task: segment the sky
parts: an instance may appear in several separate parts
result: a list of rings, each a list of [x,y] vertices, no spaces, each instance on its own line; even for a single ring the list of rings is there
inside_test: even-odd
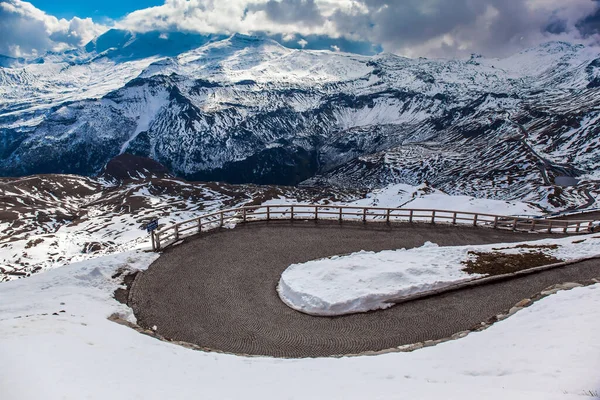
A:
[[[164,0],[111,0],[95,1],[89,0],[85,1],[79,0],[35,0],[30,2],[37,8],[49,14],[57,17],[70,19],[76,16],[81,18],[90,17],[94,19],[117,19],[122,17],[131,12],[141,9],[160,5],[164,4]]]
[[[491,57],[502,57],[545,42],[559,40],[596,46],[600,44],[600,0],[142,0],[86,0],[32,0],[32,3],[19,0],[0,0],[0,54],[16,57],[29,57],[39,55],[49,50],[59,51],[83,45],[107,30],[113,28],[143,32],[154,31],[210,34],[257,33],[278,37],[302,47],[311,45],[310,40],[317,38],[334,50],[336,41],[348,43],[368,43],[380,50],[410,57],[461,58],[476,53]]]

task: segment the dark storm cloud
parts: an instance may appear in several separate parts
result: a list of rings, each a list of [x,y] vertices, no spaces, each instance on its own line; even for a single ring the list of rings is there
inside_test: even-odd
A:
[[[437,1],[409,0],[405,1],[363,0],[362,2],[367,8],[369,12],[366,16],[349,13],[340,10],[334,14],[333,20],[341,31],[354,31],[360,34],[370,34],[388,41],[394,41],[399,40],[408,42],[421,41],[450,31],[458,25],[470,22],[482,12],[482,2],[476,1]]]
[[[369,26],[359,23],[355,15],[339,12],[335,14],[335,22],[343,29],[357,29],[351,27],[362,26],[366,31],[356,32],[360,35],[370,35],[371,39],[379,41],[388,49],[401,51],[407,48],[422,47],[424,52],[438,56],[450,56],[462,53],[479,52],[492,55],[502,55],[542,41],[553,40],[555,36],[567,33],[571,30],[568,19],[578,15],[578,3],[573,1],[566,11],[563,6],[557,3],[557,10],[532,7],[522,0],[392,0],[361,0],[368,10]],[[588,7],[582,2],[581,13]],[[439,43],[430,44],[437,39]]]
[[[562,19],[554,19],[550,21],[549,21],[548,25],[544,28],[544,31],[555,35],[563,33],[566,33],[568,30],[568,24],[566,20]]]
[[[578,22],[577,27],[581,34],[585,36],[596,35],[600,35],[600,0],[597,0],[598,5],[596,11],[590,15]]]
[[[264,8],[278,11],[267,12],[269,19],[279,23],[303,22],[314,26],[325,19],[334,25],[339,34],[382,45],[389,51],[421,53],[438,56],[452,56],[480,52],[490,55],[502,55],[543,42],[553,40],[579,40],[583,38],[582,31],[587,35],[598,34],[600,17],[595,11],[599,3],[595,0],[386,0],[356,0],[353,9],[340,8],[325,18],[320,13],[314,2],[287,0],[282,1],[270,0]],[[300,4],[310,9],[310,13],[299,13],[300,18],[295,18],[296,9]]]

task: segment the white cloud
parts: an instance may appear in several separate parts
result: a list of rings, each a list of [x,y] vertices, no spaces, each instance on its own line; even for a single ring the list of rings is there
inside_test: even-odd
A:
[[[57,51],[84,44],[107,29],[103,26],[95,23],[89,18],[82,19],[74,16],[71,20],[61,19],[49,15],[38,9],[31,4],[20,0],[1,0],[0,5],[0,54],[12,56],[34,56],[49,50]]]
[[[126,16],[116,25],[120,28],[141,31],[159,30],[164,31],[181,31],[207,33],[250,33],[259,31],[277,34],[298,34],[306,35],[315,34],[338,35],[332,22],[328,20],[319,20],[320,24],[314,24],[313,19],[320,18],[322,10],[318,7],[319,1],[306,0],[231,0],[226,1],[210,0],[166,0],[164,5],[144,9],[132,12]],[[296,4],[293,15],[289,13],[289,7]],[[305,14],[301,11],[306,7],[311,7],[310,11]],[[279,4],[283,1],[290,4]],[[281,12],[288,9],[287,13]]]

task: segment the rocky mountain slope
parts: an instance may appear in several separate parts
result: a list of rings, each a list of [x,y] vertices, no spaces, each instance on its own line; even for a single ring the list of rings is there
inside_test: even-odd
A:
[[[0,178],[0,282],[77,261],[138,248],[148,248],[149,240],[144,225],[152,219],[159,219],[161,227],[220,209],[244,205],[253,205],[281,198],[287,198],[306,203],[351,201],[365,196],[364,192],[353,190],[302,189],[286,187],[189,182],[172,176],[163,166],[150,160],[126,155],[122,155],[110,161],[99,177],[91,178],[74,175],[47,174],[16,178]]]
[[[395,183],[421,184],[426,181],[449,193],[493,198],[530,200],[550,209],[589,206],[599,192],[600,142],[600,55],[597,49],[554,42],[502,59],[488,59],[474,55],[470,60],[456,61],[402,58],[391,54],[364,56],[326,51],[291,50],[269,39],[239,35],[186,39],[186,47],[199,46],[176,55],[150,51],[161,39],[152,36],[151,47],[140,38],[109,32],[84,49],[27,60],[2,63],[0,70],[0,176],[20,176],[37,173],[74,173],[91,176],[98,173],[112,157],[125,153],[154,158],[180,177],[236,183],[330,185],[371,189]]]

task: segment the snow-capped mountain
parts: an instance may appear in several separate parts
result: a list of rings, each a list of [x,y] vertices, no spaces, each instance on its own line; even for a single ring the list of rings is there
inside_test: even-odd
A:
[[[246,183],[334,185],[373,188],[393,183],[419,184],[427,181],[448,193],[533,201],[555,208],[589,205],[598,191],[600,159],[600,55],[597,49],[554,41],[504,59],[488,59],[474,54],[469,60],[409,59],[390,54],[367,56],[336,52],[289,49],[270,39],[246,36],[188,38],[178,42],[156,35],[139,36],[112,30],[80,50],[48,55],[36,60],[2,61],[0,77],[0,175],[17,176],[38,173],[75,173],[94,176],[112,157],[126,153],[154,158],[180,177]],[[169,43],[180,43],[175,50]]]

